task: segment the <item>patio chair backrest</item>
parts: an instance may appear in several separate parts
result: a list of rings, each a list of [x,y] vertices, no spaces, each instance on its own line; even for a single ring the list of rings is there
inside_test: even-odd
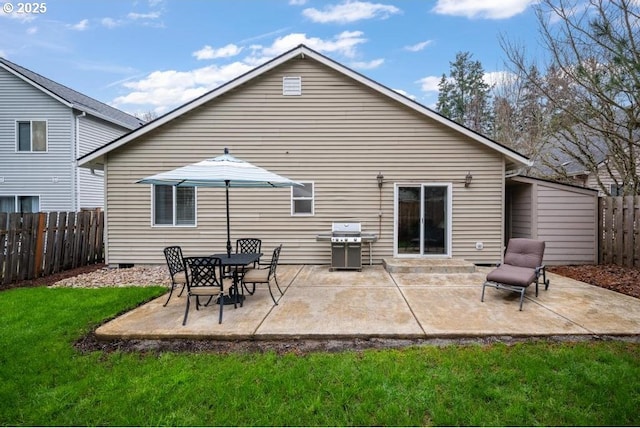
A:
[[[274,249],[269,269],[269,278],[271,278],[275,275],[279,259],[280,253],[282,248],[282,244],[279,245],[279,246]]]
[[[221,259],[216,257],[189,257],[184,259],[188,269],[187,282],[188,288],[203,287],[223,287],[223,273]]]
[[[164,248],[164,253],[167,264],[172,279],[177,273],[186,271],[183,255],[180,246],[171,246]]]
[[[546,242],[537,240],[524,238],[510,238],[504,258],[504,263],[512,266],[525,267],[534,269],[543,265],[542,264]]]
[[[236,253],[260,253],[261,247],[261,240],[254,238],[241,238],[236,241]]]

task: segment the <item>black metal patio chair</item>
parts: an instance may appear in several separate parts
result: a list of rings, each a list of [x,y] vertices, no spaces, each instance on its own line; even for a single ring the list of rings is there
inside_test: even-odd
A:
[[[256,238],[241,238],[236,240],[236,253],[261,253],[261,240]],[[243,275],[245,274],[248,269],[253,269],[259,266],[260,262],[259,259],[250,266],[245,266],[241,268],[237,268],[238,279],[241,280]],[[246,287],[243,288],[252,296],[255,291],[255,283],[251,291]]]
[[[184,259],[188,270],[187,275],[187,299],[183,325],[185,325],[187,320],[190,304],[191,297],[195,297],[196,303],[196,310],[199,310],[200,302],[200,297],[210,297],[205,306],[209,304],[215,297],[219,306],[219,323],[222,323],[225,296],[231,297],[230,289],[225,293],[223,269],[220,258],[214,257],[189,257]],[[238,307],[237,306],[234,299],[234,308]]]
[[[275,305],[278,304],[273,294],[271,287],[271,280],[273,279],[280,294],[282,297],[283,293],[276,279],[276,274],[280,253],[282,248],[282,244],[274,249],[272,257],[268,267],[264,268],[250,269],[242,276],[242,285],[248,290],[245,284],[252,284],[252,288],[255,292],[255,284],[260,283],[267,284],[271,297]]]
[[[170,246],[163,249],[170,276],[169,295],[166,302],[163,306],[166,307],[176,286],[182,285],[182,289],[178,295],[179,298],[185,289],[187,281],[186,274],[186,269],[182,252],[180,246]]]

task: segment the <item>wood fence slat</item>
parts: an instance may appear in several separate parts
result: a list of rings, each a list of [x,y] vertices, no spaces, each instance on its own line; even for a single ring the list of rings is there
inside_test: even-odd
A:
[[[616,264],[629,267],[640,268],[640,196],[627,196],[623,197],[599,197],[599,247],[600,253],[599,264]]]
[[[7,276],[6,274],[4,284],[8,284],[16,280],[16,276],[19,256],[19,233],[21,225],[21,218],[19,213],[9,213],[9,227],[7,253]]]
[[[55,273],[71,268],[102,262],[102,245],[104,230],[104,216],[102,210],[84,210],[80,212],[21,213],[0,213],[0,286],[20,280],[28,280]]]
[[[64,245],[63,260],[63,270],[69,269],[73,267],[73,256],[75,249],[76,220],[76,212],[69,212],[67,216],[67,223],[65,231]]]
[[[57,225],[57,212],[49,212],[45,234],[46,235],[45,242],[46,240],[45,247],[43,273],[44,276],[49,275],[53,272],[54,262],[54,256],[55,240]]]
[[[96,250],[96,262],[104,262],[104,235],[106,232],[104,226],[105,222],[104,217],[104,211],[100,210],[97,210],[97,221],[96,240],[97,238],[96,245],[97,249]]]
[[[0,284],[4,284],[5,275],[8,275],[8,270],[6,267],[7,235],[8,233],[8,213],[0,212]]]
[[[47,213],[38,213],[37,216],[36,241],[35,248],[35,258],[34,256],[35,265],[34,276],[38,277],[42,276],[44,269],[44,258],[46,235],[46,227]]]

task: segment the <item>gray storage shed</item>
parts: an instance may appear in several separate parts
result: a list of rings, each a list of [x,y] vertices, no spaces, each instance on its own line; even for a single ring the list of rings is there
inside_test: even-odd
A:
[[[548,265],[579,264],[598,264],[598,191],[531,177],[517,176],[508,179],[506,184],[505,229],[505,238],[530,238],[544,240],[546,244],[544,262]]]

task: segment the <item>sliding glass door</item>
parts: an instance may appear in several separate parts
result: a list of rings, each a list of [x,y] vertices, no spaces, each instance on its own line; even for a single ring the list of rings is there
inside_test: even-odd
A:
[[[450,184],[409,184],[409,185],[396,185],[396,202],[395,207],[396,217],[395,232],[396,254],[400,256],[444,256],[450,254],[450,229],[451,217]]]

